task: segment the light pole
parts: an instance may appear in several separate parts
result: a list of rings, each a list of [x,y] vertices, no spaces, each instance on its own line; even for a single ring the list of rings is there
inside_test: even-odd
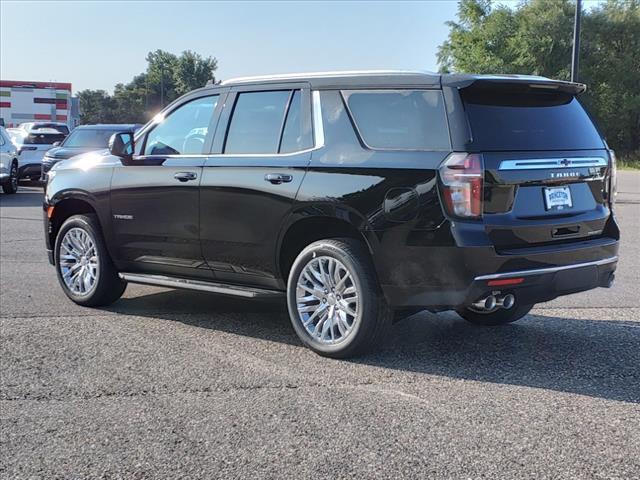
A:
[[[162,64],[161,67],[161,76],[160,80],[161,88],[160,86],[161,104],[161,108],[164,108],[164,64]]]
[[[574,21],[573,46],[572,56],[571,71],[571,82],[578,82],[579,62],[580,34],[581,12],[581,0],[576,0],[575,16]]]

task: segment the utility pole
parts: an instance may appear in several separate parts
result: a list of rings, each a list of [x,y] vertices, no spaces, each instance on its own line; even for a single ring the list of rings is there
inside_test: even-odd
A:
[[[161,86],[160,90],[161,102],[161,108],[164,108],[164,65],[161,65]]]
[[[571,82],[578,82],[579,64],[580,34],[581,14],[581,0],[576,0],[575,17],[574,22],[573,45],[572,57],[571,70]]]

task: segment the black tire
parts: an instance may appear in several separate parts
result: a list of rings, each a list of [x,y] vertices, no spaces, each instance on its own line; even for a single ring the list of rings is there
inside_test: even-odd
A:
[[[2,183],[2,189],[5,194],[15,194],[18,190],[18,163],[14,160],[11,165],[9,177],[6,182]]]
[[[305,248],[296,258],[290,271],[287,288],[287,300],[290,317],[294,330],[305,345],[320,355],[335,358],[346,358],[365,354],[373,351],[379,347],[391,322],[392,315],[382,294],[369,253],[361,242],[347,238],[316,241]],[[302,272],[311,261],[328,261],[325,257],[335,259],[347,270],[350,277],[349,283],[353,286],[359,302],[355,310],[356,315],[352,319],[351,330],[335,343],[322,342],[306,329],[298,309],[298,281]],[[332,339],[334,330],[338,336],[343,334],[338,331],[338,326],[332,322],[330,328]],[[340,294],[336,298],[340,300]],[[335,301],[335,295],[331,301]]]
[[[64,292],[71,300],[80,305],[91,307],[106,306],[120,298],[126,288],[127,283],[120,278],[107,251],[99,224],[95,215],[85,214],[70,217],[63,224],[56,238],[55,247],[55,266],[58,280]],[[68,231],[75,228],[79,229],[89,234],[94,243],[99,266],[97,270],[96,279],[91,289],[85,294],[77,294],[70,289],[64,281],[60,259],[62,242]]]
[[[501,309],[488,313],[481,313],[466,307],[455,310],[461,317],[472,324],[484,326],[497,326],[512,323],[526,316],[534,306],[533,304],[527,305],[516,305],[510,309]]]

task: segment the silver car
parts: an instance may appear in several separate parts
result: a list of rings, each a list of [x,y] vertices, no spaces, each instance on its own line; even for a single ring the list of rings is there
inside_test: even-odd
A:
[[[17,192],[18,188],[18,149],[9,136],[4,127],[0,127],[0,183],[4,193],[12,194]]]

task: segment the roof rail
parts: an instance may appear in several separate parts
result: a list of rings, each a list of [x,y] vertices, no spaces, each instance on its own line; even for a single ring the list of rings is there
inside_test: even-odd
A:
[[[334,77],[346,76],[375,75],[400,75],[404,74],[413,75],[421,74],[428,75],[435,75],[435,73],[427,71],[397,70],[356,70],[352,71],[327,71],[300,73],[266,75],[239,77],[228,79],[221,82],[221,86],[236,83],[243,83],[280,80],[297,80],[307,78]]]

